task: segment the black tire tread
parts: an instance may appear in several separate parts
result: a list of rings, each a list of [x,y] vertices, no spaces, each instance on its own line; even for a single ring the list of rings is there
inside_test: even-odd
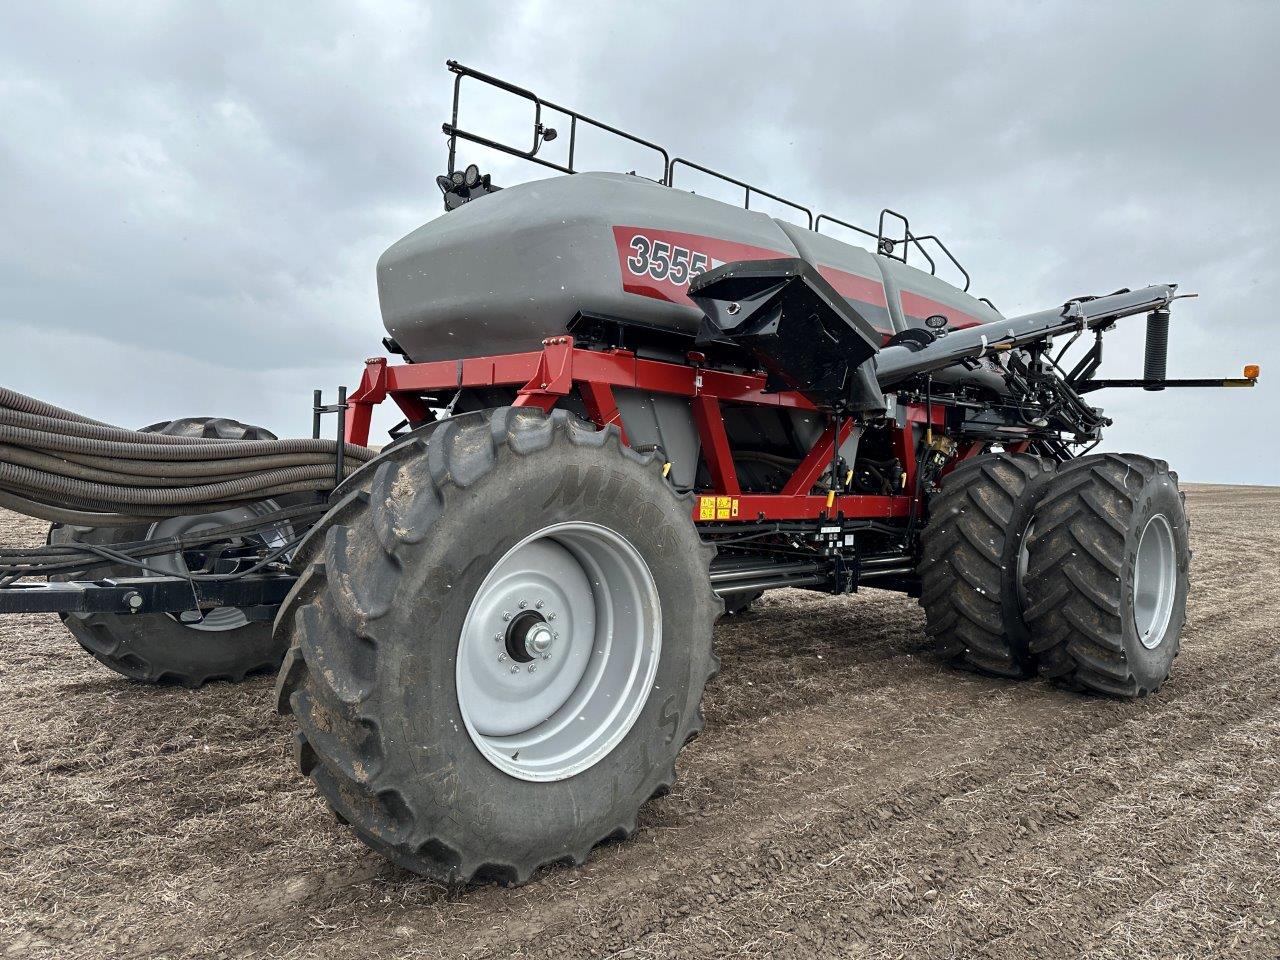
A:
[[[1021,499],[1047,468],[1040,458],[1025,454],[986,454],[960,464],[944,478],[941,493],[930,503],[930,520],[922,534],[922,558],[919,568],[922,581],[921,603],[926,613],[926,633],[933,639],[938,656],[954,666],[1001,677],[1022,678],[1035,674],[1035,664],[1023,642],[1012,634],[1002,598],[1004,594],[1006,539],[1016,533],[1008,528]]]
[[[228,418],[214,417],[188,417],[167,421],[163,421],[141,428],[140,432],[208,439],[257,441],[279,439],[276,435],[265,428]]]
[[[1061,686],[1124,698],[1144,696],[1160,687],[1142,687],[1128,666],[1122,635],[1121,609],[1115,584],[1120,582],[1125,555],[1125,537],[1134,500],[1126,481],[1135,472],[1146,482],[1160,472],[1177,479],[1165,462],[1134,454],[1108,453],[1082,457],[1061,466],[1046,490],[1038,508],[1036,529],[1029,541],[1030,559],[1027,578],[1033,592],[1025,616],[1032,629],[1031,649],[1039,656],[1043,674]],[[1177,645],[1186,613],[1181,621],[1171,626]]]
[[[277,680],[277,708],[297,719],[296,757],[302,774],[311,778],[335,812],[364,842],[406,868],[452,885],[488,879],[514,886],[528,882],[541,867],[562,863],[581,865],[598,843],[629,837],[636,829],[635,811],[571,853],[533,860],[476,858],[466,848],[465,832],[447,817],[432,818],[410,809],[392,769],[381,763],[383,748],[377,722],[363,709],[372,692],[377,653],[375,644],[358,656],[317,661],[312,637],[331,629],[334,618],[361,636],[362,621],[374,621],[385,612],[394,591],[377,586],[396,583],[401,545],[425,533],[442,510],[447,487],[469,487],[496,466],[501,456],[533,454],[557,442],[601,448],[607,445],[661,476],[662,462],[652,454],[642,456],[623,444],[616,426],[598,430],[557,409],[542,417],[527,409],[503,408],[444,420],[375,459],[376,469],[361,471],[357,485],[348,480],[330,512],[310,531],[293,562],[307,567],[276,616],[277,635],[294,637]],[[377,535],[378,552],[362,552],[360,576],[353,575],[344,545],[359,524]],[[427,464],[418,484],[394,501],[378,494],[395,486],[403,465],[416,460]],[[705,724],[700,706],[691,713],[678,741],[682,747],[696,737]],[[674,757],[649,796],[667,793],[675,781]],[[690,512],[694,497],[662,484]],[[717,615],[722,610],[707,577],[704,587]],[[708,571],[716,549],[704,542],[702,560]],[[720,664],[712,652],[706,686]],[[700,705],[702,688],[690,692]]]

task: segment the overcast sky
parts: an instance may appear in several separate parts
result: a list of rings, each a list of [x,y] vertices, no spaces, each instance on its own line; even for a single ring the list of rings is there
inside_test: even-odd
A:
[[[909,212],[914,227],[941,234],[973,274],[975,289],[1010,315],[1051,306],[1072,296],[1172,280],[1202,296],[1174,309],[1170,376],[1237,376],[1242,362],[1261,362],[1264,380],[1256,390],[1097,393],[1116,420],[1107,446],[1165,457],[1187,480],[1280,483],[1277,259],[1280,255],[1280,4],[1272,3],[746,3],[149,3],[126,2],[4,4],[0,23],[0,383],[129,426],[183,415],[230,415],[297,436],[309,430],[310,389],[354,382],[365,356],[382,352],[373,265],[384,247],[442,210],[433,178],[446,168],[442,133],[452,87],[443,62],[451,56],[846,220],[873,221],[883,205]],[[1107,377],[1141,375],[1142,321],[1108,338]],[[503,184],[532,175],[514,161],[468,153]],[[477,100],[472,126],[514,121]],[[601,167],[639,164],[600,148]]]

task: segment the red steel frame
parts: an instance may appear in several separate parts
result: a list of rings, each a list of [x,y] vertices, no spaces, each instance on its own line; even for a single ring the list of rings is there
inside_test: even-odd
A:
[[[548,411],[576,388],[589,416],[599,427],[611,424],[624,429],[612,390],[621,387],[688,398],[714,489],[700,492],[693,518],[706,520],[704,500],[729,498],[729,516],[722,510],[717,519],[749,520],[864,519],[906,518],[911,514],[911,495],[812,494],[813,487],[831,463],[834,423],[829,423],[780,492],[772,494],[742,494],[721,412],[722,403],[815,410],[814,405],[796,391],[766,392],[764,373],[740,374],[642,358],[627,350],[588,350],[576,347],[571,336],[547,338],[540,351],[415,364],[389,365],[385,356],[368,359],[359,387],[348,398],[346,437],[350,443],[368,444],[373,407],[390,397],[412,423],[430,418],[423,395],[467,388],[518,387],[515,406],[536,406]],[[894,451],[907,473],[903,491],[915,490],[916,470],[914,424],[925,422],[923,407],[909,407],[909,423],[895,431]],[[847,418],[841,422],[841,443],[854,425]],[[943,409],[933,409],[934,425],[943,424]],[[967,457],[978,451],[977,445],[964,453]]]

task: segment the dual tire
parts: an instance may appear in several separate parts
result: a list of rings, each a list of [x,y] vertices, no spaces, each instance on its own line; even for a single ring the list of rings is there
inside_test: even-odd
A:
[[[922,537],[922,597],[928,631],[940,656],[952,665],[1012,679],[1040,674],[1066,687],[1122,697],[1137,697],[1157,690],[1169,675],[1184,625],[1190,559],[1189,526],[1177,479],[1164,462],[1132,454],[1102,454],[1083,457],[1058,466],[1024,454],[992,454],[963,463],[946,477]]]

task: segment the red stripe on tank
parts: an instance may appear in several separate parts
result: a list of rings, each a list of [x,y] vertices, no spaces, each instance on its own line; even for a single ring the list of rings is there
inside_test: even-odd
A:
[[[961,329],[981,324],[982,320],[956,308],[939,302],[920,294],[905,290],[900,293],[903,312],[908,318],[922,322],[926,317],[939,314],[947,317],[950,326],[954,329]]]
[[[695,267],[694,262],[700,257],[706,260],[701,272],[725,262],[777,259],[795,255],[766,248],[715,238],[662,229],[616,225],[613,229],[624,291],[668,302],[696,307],[686,294]],[[689,252],[689,259],[682,269],[675,270],[678,277],[683,273],[682,283],[671,281],[671,270],[654,269],[653,245],[664,242],[670,249],[666,254],[668,265],[671,250],[678,248]]]
[[[630,293],[676,304],[697,307],[687,296],[688,280],[679,284],[670,281],[670,270],[657,269],[659,279],[650,271],[641,270],[640,244],[633,245],[639,237],[649,244],[650,254],[654,243],[663,242],[671,247],[689,251],[691,260],[701,253],[707,260],[707,269],[729,262],[796,258],[796,251],[785,252],[727,240],[670,230],[616,225],[613,229],[624,291]],[[883,284],[875,280],[827,266],[820,266],[818,271],[836,291],[849,300],[887,309],[887,300]],[[890,332],[878,327],[882,333]]]
[[[828,266],[819,266],[818,271],[838,293],[847,298],[887,309],[887,297],[882,283],[876,280]]]

